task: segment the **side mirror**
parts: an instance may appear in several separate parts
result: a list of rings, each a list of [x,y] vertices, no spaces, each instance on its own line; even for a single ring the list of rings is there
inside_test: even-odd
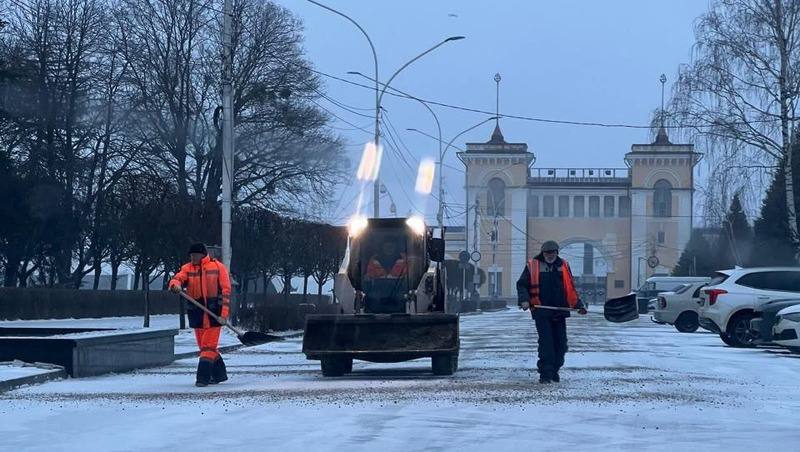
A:
[[[428,255],[431,260],[435,262],[443,262],[445,258],[445,244],[444,239],[440,238],[429,238],[428,243]]]

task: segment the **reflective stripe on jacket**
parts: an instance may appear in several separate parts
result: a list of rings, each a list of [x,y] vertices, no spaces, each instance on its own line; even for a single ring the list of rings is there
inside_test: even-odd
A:
[[[220,262],[206,255],[201,261],[200,265],[195,265],[190,262],[182,266],[180,270],[170,281],[170,286],[179,285],[185,288],[188,295],[209,307],[209,301],[221,298],[222,304],[219,315],[224,318],[228,317],[230,307],[231,285],[227,268]]]
[[[576,308],[578,304],[579,298],[577,291],[576,291],[569,266],[566,260],[561,259],[562,264],[561,267],[556,267],[556,271],[561,272],[563,287],[567,303],[570,308]],[[535,305],[541,305],[540,292],[540,277],[541,265],[548,265],[536,259],[529,259],[527,264],[530,277],[530,286],[529,290],[530,300],[530,304]]]

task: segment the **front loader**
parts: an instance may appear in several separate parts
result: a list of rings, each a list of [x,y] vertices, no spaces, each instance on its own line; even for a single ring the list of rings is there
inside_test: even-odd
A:
[[[334,292],[339,302],[340,312],[334,315],[309,315],[306,319],[303,347],[307,359],[320,360],[323,376],[340,376],[352,371],[353,360],[387,363],[431,357],[434,375],[451,375],[456,371],[460,344],[458,314],[447,314],[444,266],[438,265],[444,260],[444,239],[434,237],[421,218],[410,218],[393,218],[363,219],[359,227],[351,228],[344,260],[334,280]]]

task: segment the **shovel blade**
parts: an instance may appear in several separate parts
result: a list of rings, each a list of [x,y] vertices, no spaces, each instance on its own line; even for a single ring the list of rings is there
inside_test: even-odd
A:
[[[259,332],[248,331],[238,336],[238,338],[242,344],[250,346],[258,345],[270,342],[278,341],[282,341],[284,339],[282,337]]]
[[[610,299],[605,302],[604,309],[604,316],[606,320],[615,323],[623,323],[639,319],[637,302],[635,293],[633,293],[622,297]]]

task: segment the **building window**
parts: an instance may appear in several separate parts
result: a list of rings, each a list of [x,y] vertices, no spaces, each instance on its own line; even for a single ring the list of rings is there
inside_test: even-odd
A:
[[[615,196],[604,196],[604,217],[615,217]]]
[[[582,196],[576,196],[573,200],[573,209],[575,217],[585,217],[584,204],[585,198]]]
[[[558,217],[569,217],[569,196],[561,195],[558,199]]]
[[[657,240],[659,244],[664,244],[665,242],[665,232],[663,231],[658,231],[657,236]]]
[[[554,217],[554,196],[548,195],[543,197],[543,217]]]
[[[529,195],[528,202],[528,217],[539,217],[540,214],[539,209],[539,197],[536,195]]]
[[[623,288],[624,288],[624,280],[615,280],[614,283],[614,287],[618,289]]]
[[[599,196],[589,196],[589,217],[600,217],[600,201]]]
[[[631,201],[629,196],[620,196],[619,199],[619,207],[618,212],[620,217],[630,217],[631,211]]]
[[[500,178],[493,178],[488,182],[487,205],[487,215],[491,217],[498,216],[505,216],[505,184]]]
[[[670,183],[663,179],[659,179],[654,185],[654,193],[653,197],[654,213],[654,217],[672,217],[672,198],[671,193],[672,187]]]

